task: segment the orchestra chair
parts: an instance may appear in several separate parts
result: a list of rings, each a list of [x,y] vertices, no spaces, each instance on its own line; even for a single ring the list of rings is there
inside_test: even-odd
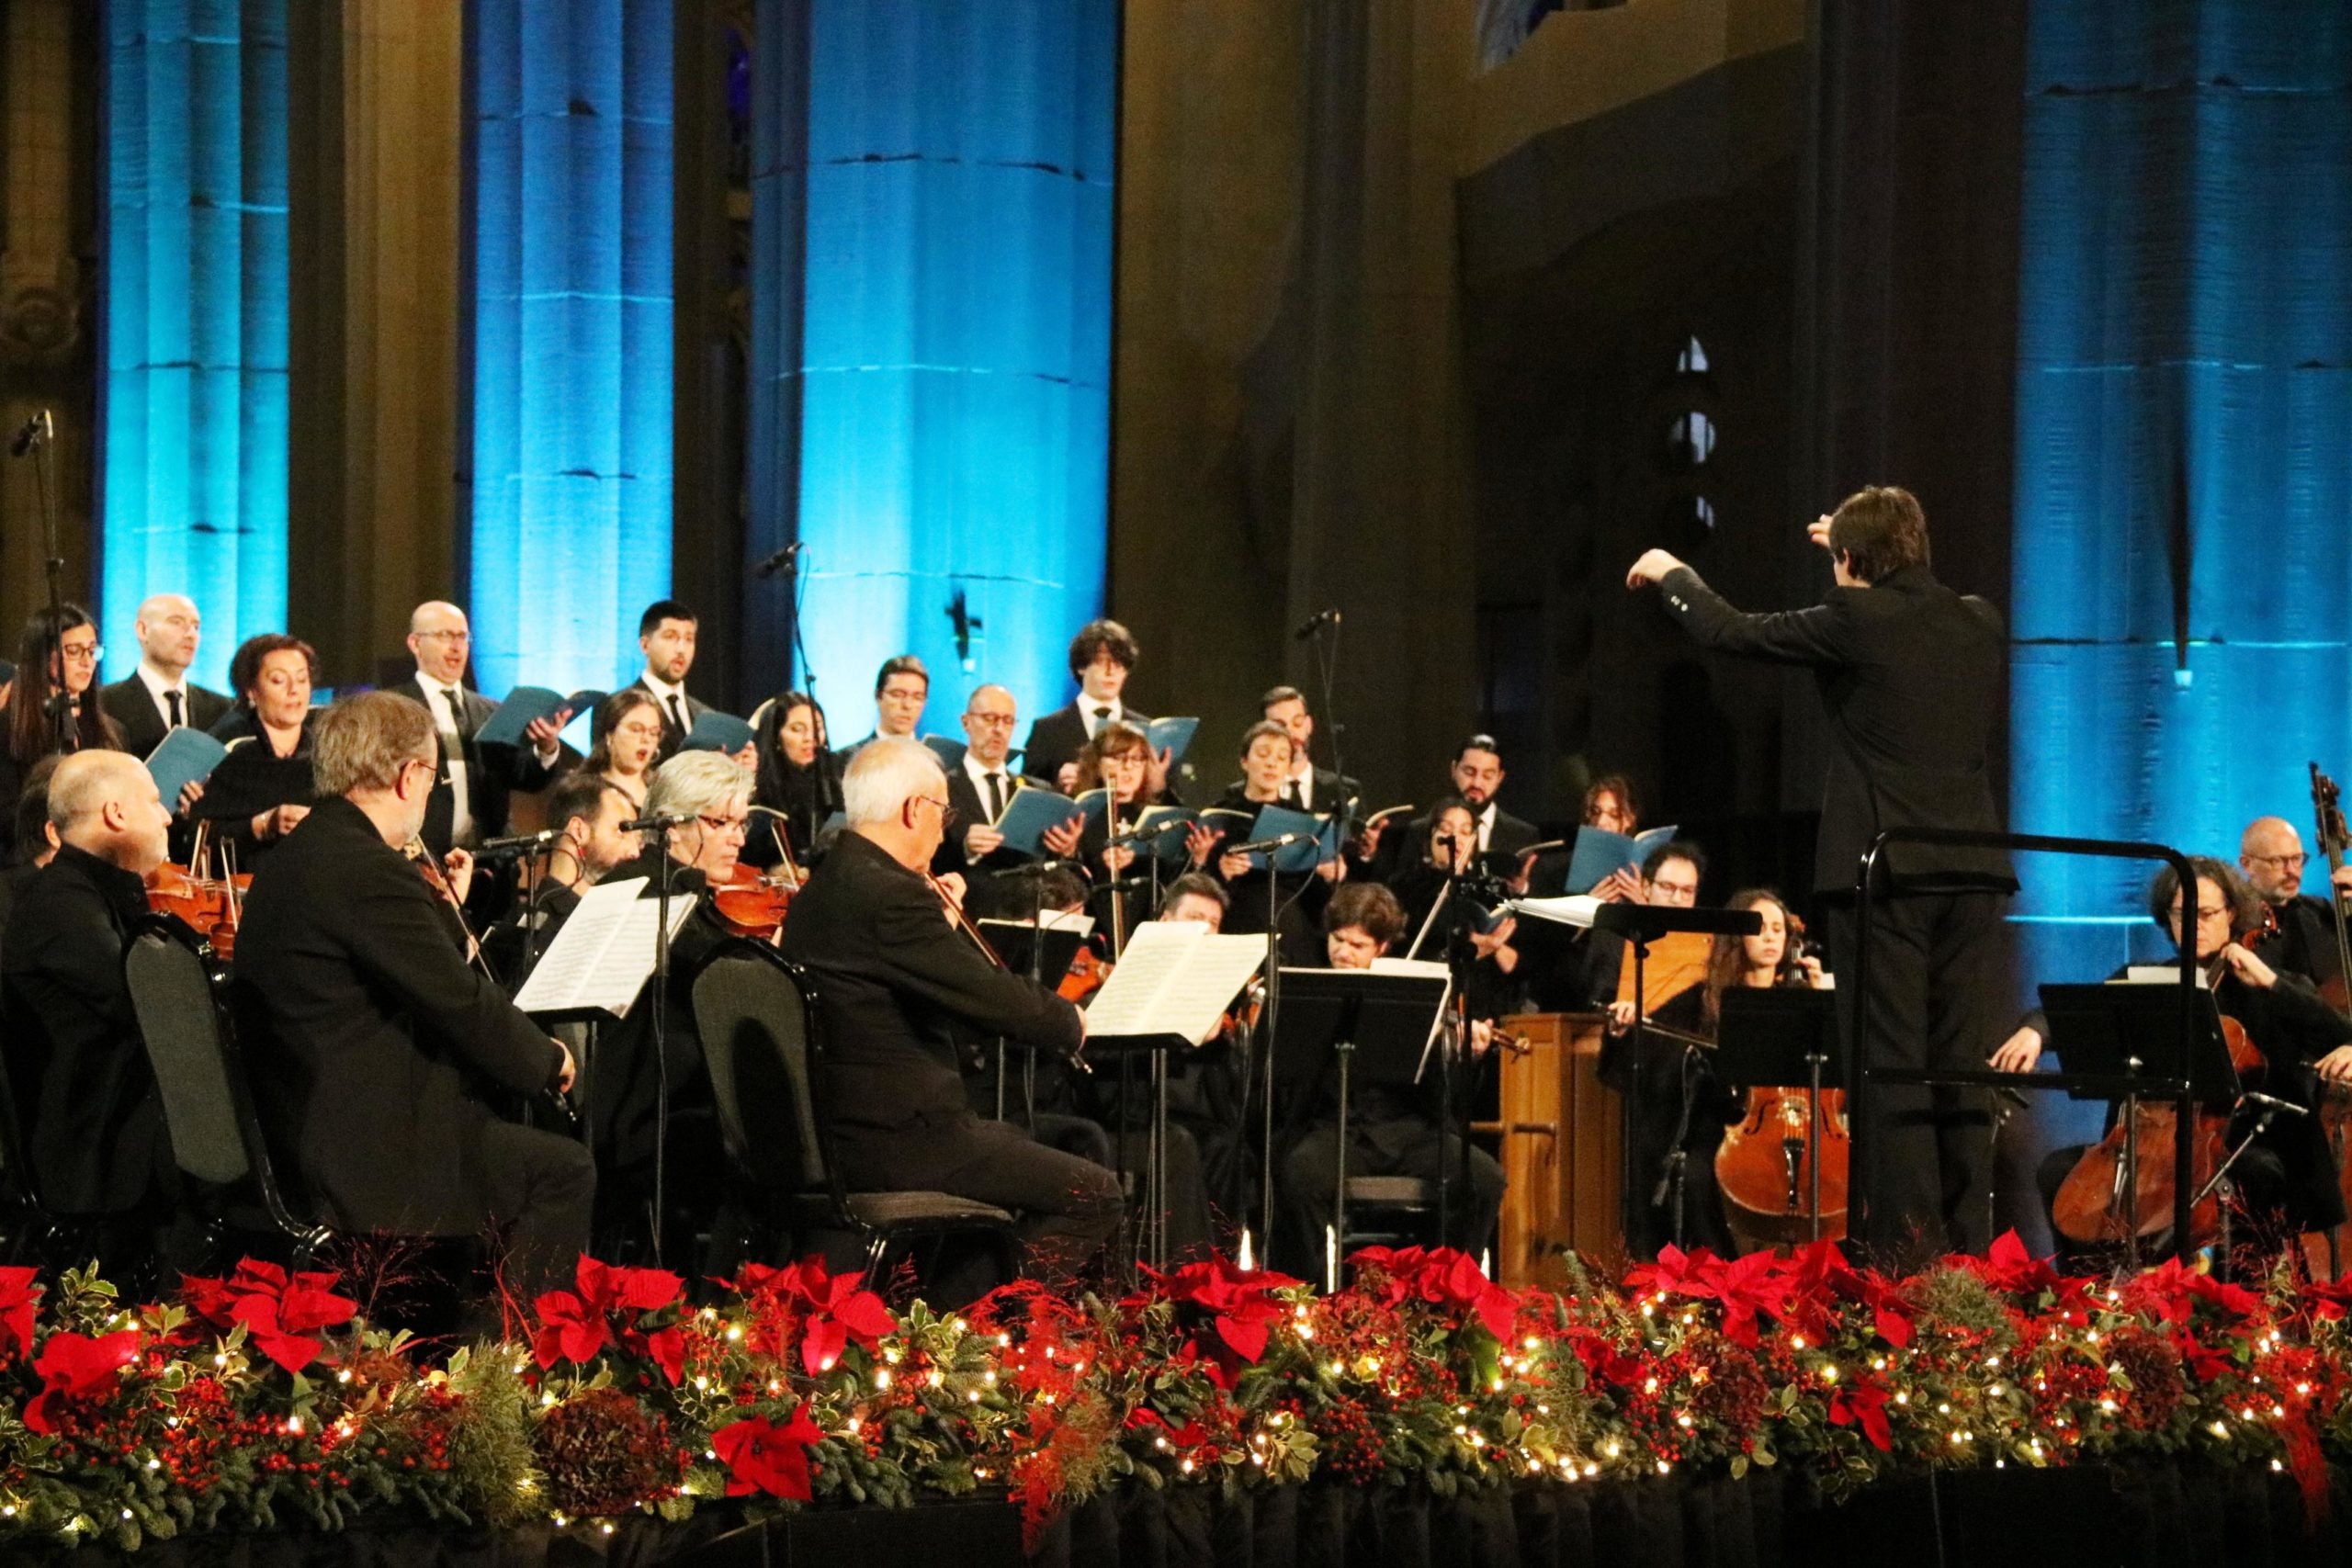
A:
[[[752,1257],[797,1245],[808,1251],[817,1238],[847,1237],[861,1251],[863,1280],[870,1288],[885,1279],[884,1265],[894,1250],[962,1238],[977,1242],[992,1253],[1001,1279],[1012,1279],[1018,1263],[1012,1215],[1001,1209],[936,1190],[848,1193],[831,1159],[818,1091],[823,1044],[807,975],[765,944],[738,938],[713,953],[692,985],[693,1009],[718,1111],[723,1146],[754,1229]]]
[[[1436,1234],[1437,1183],[1410,1176],[1350,1176],[1345,1182],[1347,1233],[1339,1237],[1339,1255],[1343,1260],[1358,1248],[1368,1246],[1438,1245],[1444,1239]]]
[[[123,960],[126,983],[157,1087],[177,1168],[201,1197],[198,1205],[216,1247],[224,1233],[258,1239],[289,1256],[292,1269],[308,1269],[334,1234],[327,1226],[299,1218],[288,1204],[275,1174],[228,1012],[187,927],[168,917],[156,917],[133,937]]]

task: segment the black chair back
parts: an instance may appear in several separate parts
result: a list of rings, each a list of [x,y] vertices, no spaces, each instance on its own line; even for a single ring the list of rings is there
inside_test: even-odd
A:
[[[727,1155],[741,1177],[763,1190],[795,1197],[823,1195],[839,1204],[842,1195],[825,1154],[817,1097],[814,1010],[804,976],[764,944],[737,941],[712,954],[692,984],[692,1001]]]

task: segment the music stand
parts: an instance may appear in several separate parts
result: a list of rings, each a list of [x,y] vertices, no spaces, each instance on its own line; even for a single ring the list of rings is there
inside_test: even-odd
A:
[[[1042,953],[1033,954],[1034,939],[1039,928],[1032,920],[1005,920],[989,918],[976,922],[1012,973],[1025,974],[1050,990],[1068,974],[1085,939],[1076,929],[1049,925],[1044,927]]]
[[[2047,1040],[2070,1069],[2116,1080],[2108,1092],[2087,1083],[2068,1089],[2070,1098],[2080,1100],[2120,1099],[2125,1135],[2121,1180],[2132,1205],[2125,1225],[2127,1258],[2133,1268],[2138,1266],[2136,1105],[2145,1093],[2175,1100],[2184,1120],[2192,1106],[2229,1113],[2240,1100],[2241,1086],[2222,1030],[2218,1004],[2211,989],[2203,989],[2189,1003],[2194,1028],[2184,1061],[2179,1022],[2182,1005],[2178,984],[2042,984],[2039,988],[2048,1029]]]
[[[1592,911],[1591,930],[1612,931],[1627,940],[1634,957],[1634,1014],[1628,1050],[1633,1077],[1627,1099],[1629,1108],[1641,1102],[1645,1026],[1646,1018],[1645,967],[1649,943],[1668,933],[1682,931],[1713,935],[1750,935],[1761,931],[1761,916],[1757,910],[1602,902]],[[1640,1234],[1636,1206],[1639,1201],[1632,1132],[1632,1118],[1629,1113],[1621,1150],[1622,1206],[1624,1233],[1629,1239]]]
[[[1727,987],[1720,997],[1716,1076],[1723,1082],[1750,1087],[1809,1089],[1810,1094],[1807,1139],[1808,1201],[1811,1212],[1810,1240],[1820,1241],[1822,1223],[1820,1185],[1821,1100],[1825,1079],[1841,1080],[1834,992],[1815,987]]]
[[[1338,1111],[1332,1237],[1344,1237],[1350,1103],[1358,1078],[1377,1086],[1408,1088],[1418,1084],[1452,991],[1451,978],[1367,971],[1284,968],[1284,1018],[1271,1066],[1275,1089],[1295,1093],[1292,1126],[1337,1064]],[[1445,1183],[1444,1161],[1440,1157],[1438,1183],[1442,1193]],[[1270,1156],[1263,1177],[1271,1191],[1273,1176]],[[1334,1272],[1333,1260],[1327,1254],[1327,1276]]]

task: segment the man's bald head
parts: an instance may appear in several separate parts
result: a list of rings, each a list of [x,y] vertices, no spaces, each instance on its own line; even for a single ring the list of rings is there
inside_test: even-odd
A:
[[[470,627],[464,610],[444,600],[420,604],[413,612],[406,643],[421,673],[446,685],[459,685],[470,650]]]
[[[963,718],[968,751],[985,769],[997,770],[1005,767],[1016,718],[1016,703],[1009,689],[1000,684],[986,683],[975,688],[968,697]]]
[[[161,592],[148,596],[139,606],[133,627],[134,637],[141,649],[142,660],[174,680],[180,679],[195,659],[200,639],[200,615],[193,601],[179,593]]]
[[[2241,838],[2240,866],[2257,893],[2271,903],[2284,903],[2299,894],[2305,864],[2303,847],[2296,828],[2284,818],[2267,815],[2249,823]]]
[[[122,752],[95,749],[72,754],[59,762],[50,780],[48,801],[50,819],[63,842],[143,876],[165,859],[169,815],[161,802],[153,780],[142,763]]]

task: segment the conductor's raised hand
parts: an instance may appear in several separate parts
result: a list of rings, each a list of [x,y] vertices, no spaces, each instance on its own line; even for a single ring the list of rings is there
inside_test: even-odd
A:
[[[1810,542],[1825,550],[1831,549],[1829,535],[1832,518],[1830,514],[1823,513],[1806,526],[1806,531]]]
[[[1684,563],[1669,552],[1660,548],[1651,548],[1644,553],[1627,572],[1626,584],[1630,590],[1657,584],[1668,574],[1683,567]]]

